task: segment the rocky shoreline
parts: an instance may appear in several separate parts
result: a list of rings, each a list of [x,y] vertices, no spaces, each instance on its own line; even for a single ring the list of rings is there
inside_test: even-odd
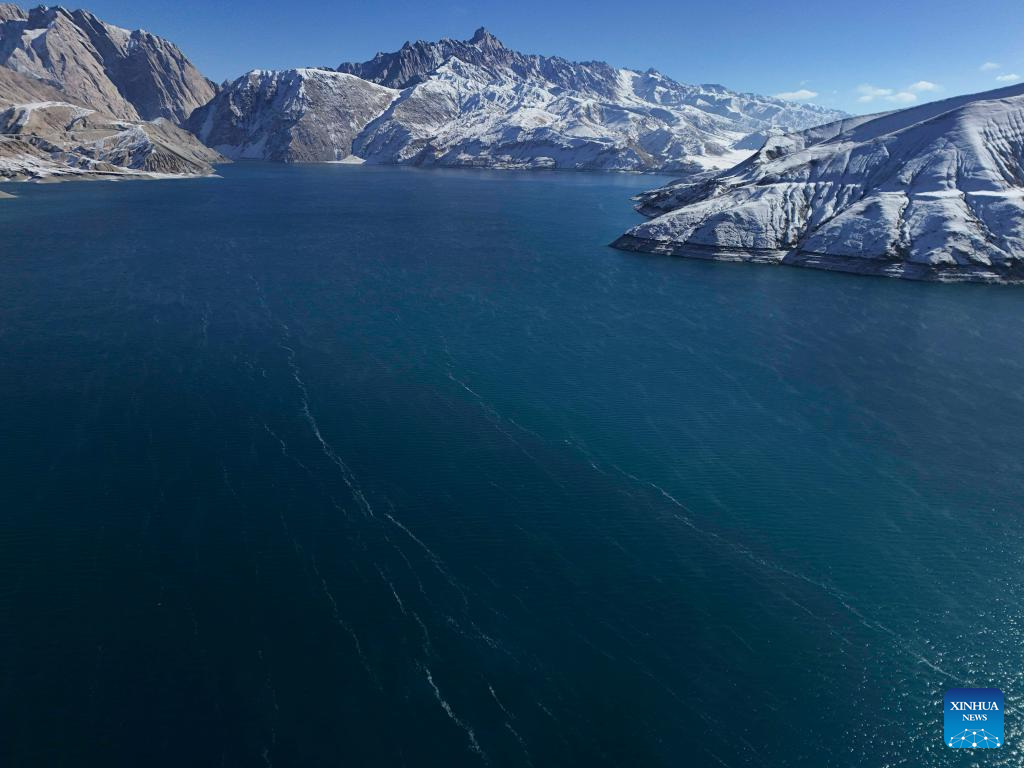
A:
[[[796,267],[868,276],[886,277],[925,282],[1024,285],[1024,265],[1002,269],[980,265],[939,266],[895,260],[848,257],[802,251],[750,250],[703,246],[646,239],[626,233],[609,245],[620,250],[686,258],[694,260]]]

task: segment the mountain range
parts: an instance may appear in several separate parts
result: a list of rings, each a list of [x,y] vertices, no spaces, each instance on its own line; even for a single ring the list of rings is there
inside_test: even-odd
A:
[[[923,280],[1001,282],[1024,282],[1024,84],[988,92],[938,101],[895,112],[852,118],[771,139],[753,156],[730,170],[676,183],[640,196],[638,210],[654,218],[630,230],[615,243],[619,248],[708,259],[790,265]]]
[[[770,133],[809,127],[844,117],[844,113],[816,106],[732,91],[716,85],[685,86],[653,70],[644,72],[615,68],[603,62],[571,62],[561,58],[523,54],[508,48],[482,27],[468,40],[419,41],[361,63],[343,63],[335,69],[301,69],[279,72],[253,71],[237,79],[191,116],[187,125],[200,139],[228,157],[292,161],[337,161],[352,157],[371,162],[422,165],[694,172],[711,167],[725,168],[751,153]]]
[[[146,171],[154,164],[181,173],[210,172],[209,164],[224,157],[293,162],[366,161],[391,164],[693,172],[730,166],[757,148],[767,135],[824,123],[843,116],[834,110],[729,90],[718,85],[685,86],[653,70],[643,72],[513,51],[482,27],[468,40],[419,41],[361,63],[343,63],[334,69],[314,68],[250,72],[219,89],[172,43],[142,30],[129,31],[102,21],[87,11],[42,6],[26,11],[13,4],[0,4],[0,174],[9,178],[45,175],[106,175],[127,160],[126,172]],[[77,109],[95,112],[86,136],[79,120],[60,129],[58,116]],[[105,147],[134,145],[131,155],[115,157]],[[216,151],[205,154],[180,126]],[[23,119],[29,111],[50,110],[46,119]],[[42,135],[31,132],[34,125],[47,127]]]

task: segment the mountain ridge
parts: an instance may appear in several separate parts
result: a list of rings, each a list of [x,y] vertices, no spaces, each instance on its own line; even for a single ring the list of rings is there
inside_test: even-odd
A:
[[[407,41],[397,52],[379,53],[366,62],[340,64],[335,71],[401,93],[376,115],[360,111],[350,147],[325,133],[314,143],[321,151],[309,155],[309,143],[292,151],[287,135],[272,136],[272,125],[285,125],[291,120],[327,125],[316,112],[333,109],[330,100],[288,100],[288,115],[278,112],[271,94],[254,99],[247,74],[237,79],[189,120],[188,127],[228,156],[250,156],[259,145],[275,147],[263,159],[333,161],[354,155],[369,162],[424,165],[694,172],[709,167],[727,167],[752,150],[735,146],[750,134],[818,124],[844,114],[833,110],[766,97],[747,97],[717,86],[684,86],[651,69],[645,72],[616,68],[601,61],[571,62],[563,58],[521,53],[509,48],[482,26],[469,40]],[[236,136],[232,143],[221,143],[209,136]]]

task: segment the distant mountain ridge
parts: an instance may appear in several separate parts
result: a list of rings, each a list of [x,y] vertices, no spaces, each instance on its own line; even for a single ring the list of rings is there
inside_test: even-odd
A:
[[[482,26],[467,42],[446,38],[436,42],[419,41],[405,43],[398,52],[378,53],[373,59],[360,63],[343,63],[336,69],[393,88],[401,89],[421,83],[450,59],[456,59],[494,74],[502,74],[550,84],[556,88],[613,99],[621,96],[621,72],[626,71],[643,78],[635,93],[649,103],[685,103],[708,112],[739,121],[746,118],[752,131],[781,126],[796,130],[834,120],[845,115],[842,111],[800,102],[789,102],[773,97],[737,93],[717,84],[683,85],[652,69],[642,72],[617,68],[603,61],[572,62],[561,57],[519,53],[509,48]],[[671,93],[658,93],[658,89],[667,87]]]
[[[603,62],[570,62],[562,58],[522,54],[507,48],[482,26],[466,41],[444,38],[436,42],[418,41],[405,43],[399,51],[391,53],[379,53],[371,60],[360,63],[343,63],[336,69],[392,88],[402,89],[420,83],[452,57],[472,65],[510,73],[522,78],[548,82],[563,88],[613,95],[618,75],[616,69]]]
[[[754,156],[732,169],[694,181],[677,183],[641,196],[639,210],[655,218],[630,230],[614,244],[625,249],[709,259],[779,264],[925,280],[1024,283],[1024,84],[973,95],[962,96],[893,112],[851,118],[771,139]]]
[[[257,95],[252,89],[259,70],[239,78],[189,120],[189,129],[229,157],[251,157],[267,146],[263,159],[336,161],[353,155],[371,162],[423,165],[585,169],[698,171],[710,167],[728,167],[757,148],[740,145],[748,135],[803,128],[833,120],[845,114],[817,106],[729,91],[719,86],[684,86],[653,70],[641,72],[616,68],[602,62],[573,62],[557,57],[523,54],[508,48],[482,27],[468,40],[406,43],[398,52],[378,54],[368,62],[340,64],[336,72],[355,78],[338,82],[327,100],[322,89],[297,89],[284,101],[277,90]],[[345,87],[365,92],[362,81],[397,92],[377,114],[360,110],[341,132],[332,131],[321,110],[334,111]],[[320,126],[319,138],[290,139],[294,125]],[[328,70],[293,70],[286,79],[307,78]],[[322,84],[326,75],[317,75],[316,84]]]

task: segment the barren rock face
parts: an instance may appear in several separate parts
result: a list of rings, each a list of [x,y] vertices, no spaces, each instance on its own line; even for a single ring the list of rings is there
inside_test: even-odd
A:
[[[59,101],[66,97],[58,90],[45,82],[29,76],[22,75],[12,70],[0,68],[0,108],[15,104],[48,101]]]
[[[27,13],[17,5],[6,3],[0,3],[0,23],[10,20],[23,20],[27,18]]]
[[[75,11],[73,16],[78,27],[86,32],[90,41],[102,58],[106,72],[119,91],[145,121],[163,117],[180,124],[198,107],[208,102],[215,95],[215,87],[194,66],[174,44],[142,30],[128,31],[106,24],[85,11]]]
[[[167,118],[180,123],[197,107],[211,99],[216,90],[173,44],[143,31],[132,32],[104,23],[88,12],[39,7],[27,13],[11,5],[0,6],[0,67],[36,80],[60,91],[66,100],[126,120]]]
[[[897,112],[854,118],[769,140],[754,157],[730,170],[696,183],[674,185],[641,197],[640,211],[657,217],[631,230],[615,244],[625,248],[705,258],[767,262],[921,279],[1024,282],[1024,86],[1018,86],[933,103]]]

